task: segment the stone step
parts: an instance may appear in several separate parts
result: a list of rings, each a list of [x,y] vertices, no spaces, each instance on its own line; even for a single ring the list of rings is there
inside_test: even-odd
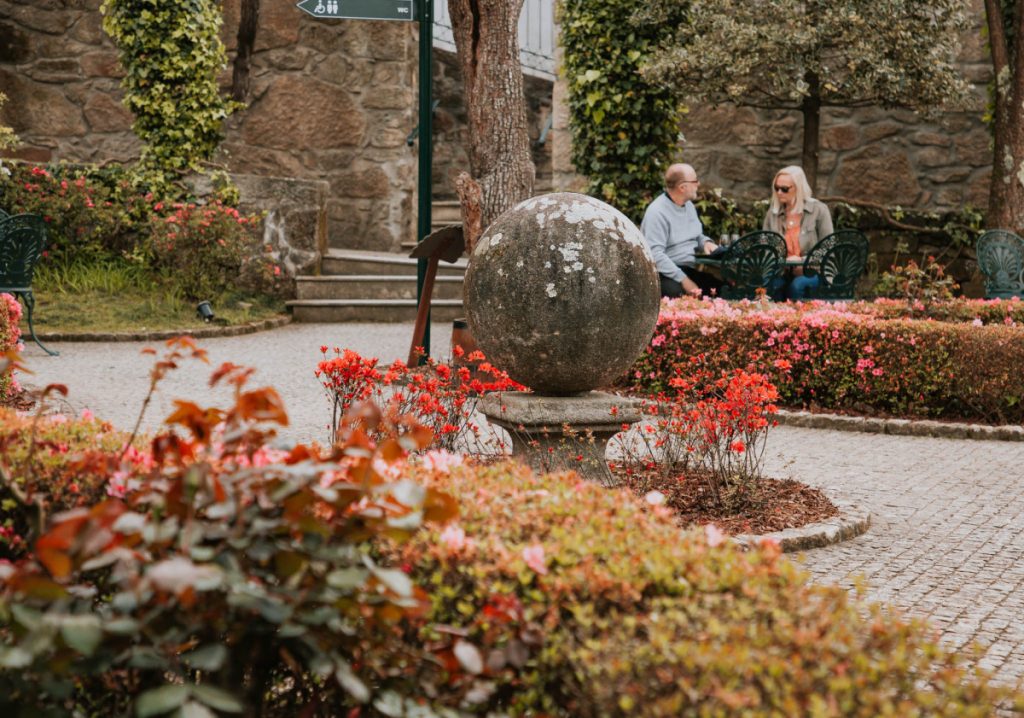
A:
[[[376,275],[343,274],[296,278],[296,291],[298,300],[315,299],[416,299],[417,289],[417,278],[416,274],[404,275]],[[459,276],[436,276],[433,290],[433,297],[435,301],[439,299],[462,299],[463,278]]]
[[[404,255],[360,250],[330,249],[322,256],[321,275],[397,275],[402,276],[416,273],[417,261]],[[466,266],[466,260],[464,256],[454,263],[440,262],[438,266],[438,277],[447,276],[463,276]]]
[[[301,300],[295,299],[286,303],[291,310],[294,320],[298,322],[323,323],[346,322],[412,322],[416,319],[417,305],[415,299],[384,299],[378,300],[356,299],[338,299],[332,300],[318,299]],[[437,299],[431,303],[431,321],[449,321],[464,316],[461,300]]]

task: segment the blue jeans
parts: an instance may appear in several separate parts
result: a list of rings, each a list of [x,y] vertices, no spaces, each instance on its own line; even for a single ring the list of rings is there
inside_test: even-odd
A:
[[[818,274],[810,276],[804,275],[794,277],[789,284],[787,290],[787,299],[797,301],[806,299],[809,290],[816,289],[820,283],[820,278]]]

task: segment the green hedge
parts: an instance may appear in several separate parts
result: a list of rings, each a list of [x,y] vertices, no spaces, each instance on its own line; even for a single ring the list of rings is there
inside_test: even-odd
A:
[[[962,659],[935,644],[926,625],[898,618],[877,607],[868,608],[842,588],[809,585],[806,574],[781,556],[772,542],[744,553],[712,530],[681,532],[663,507],[646,506],[624,491],[604,489],[570,474],[538,476],[511,463],[484,468],[464,467],[434,479],[461,503],[459,523],[418,535],[389,558],[410,568],[413,579],[431,593],[431,608],[423,630],[409,640],[434,646],[441,660],[419,667],[419,685],[444,686],[437,701],[483,714],[568,716],[818,716],[990,715],[1000,694],[983,674],[966,669]],[[475,675],[449,674],[444,667],[475,667]]]
[[[850,409],[865,413],[1017,424],[1024,422],[1024,385],[1018,369],[1024,365],[1024,329],[1013,317],[1020,317],[1020,301],[973,302],[977,311],[990,319],[1004,317],[996,324],[987,324],[979,317],[969,323],[923,319],[880,318],[843,306],[820,303],[731,306],[723,301],[701,303],[684,300],[664,303],[652,343],[634,365],[627,381],[642,392],[659,392],[677,372],[688,373],[690,358],[699,355],[712,369],[751,368],[766,374],[778,388],[782,405],[838,410]],[[877,304],[881,311],[909,311],[892,302]],[[973,303],[965,301],[958,306],[962,312]]]
[[[0,298],[0,354],[17,349],[20,342],[20,334],[19,322],[22,315],[22,307],[13,296],[8,294],[2,294]],[[9,399],[18,388],[12,367],[0,370],[0,404]]]

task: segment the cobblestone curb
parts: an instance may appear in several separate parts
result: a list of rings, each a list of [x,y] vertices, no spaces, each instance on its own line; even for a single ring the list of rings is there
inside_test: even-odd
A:
[[[928,420],[916,420],[864,417],[814,413],[803,411],[780,410],[776,416],[780,424],[808,428],[912,436],[959,439],[1013,441],[1024,441],[1024,426],[1016,425],[995,426],[976,424],[944,422]]]
[[[44,342],[111,342],[134,341],[157,341],[185,335],[201,339],[238,336],[281,327],[291,323],[292,318],[289,314],[241,325],[223,326],[213,326],[197,329],[171,330],[147,332],[123,332],[109,333],[93,332],[71,333],[38,333],[39,339]]]
[[[769,538],[778,541],[783,552],[795,552],[827,546],[851,539],[864,533],[870,525],[871,518],[869,512],[844,499],[832,498],[832,502],[839,510],[840,514],[825,521],[809,524],[802,527],[759,535],[743,534],[734,536],[733,540],[744,546],[750,546],[765,538]]]

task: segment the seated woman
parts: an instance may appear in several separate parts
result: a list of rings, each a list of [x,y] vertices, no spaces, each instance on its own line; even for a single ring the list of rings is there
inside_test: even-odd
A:
[[[812,198],[812,192],[802,168],[795,166],[788,166],[778,171],[773,179],[771,203],[763,223],[763,229],[776,232],[785,238],[787,249],[787,260],[796,260],[801,258],[822,239],[833,233],[833,225],[828,206]],[[804,299],[810,289],[816,288],[819,283],[819,276],[804,276],[802,267],[794,267],[785,295],[792,300]]]

